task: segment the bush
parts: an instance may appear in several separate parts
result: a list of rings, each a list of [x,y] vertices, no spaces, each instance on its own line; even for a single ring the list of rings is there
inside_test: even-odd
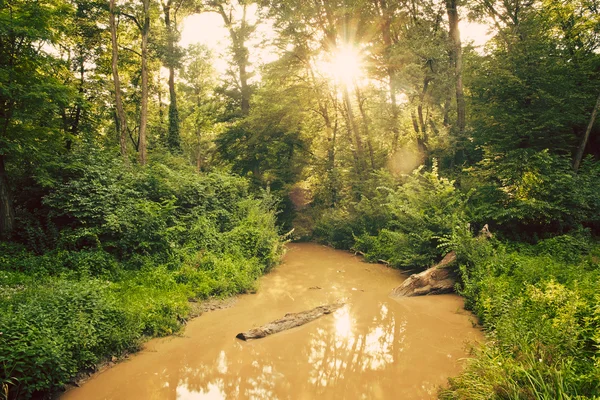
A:
[[[600,221],[600,201],[597,194],[600,190],[600,165],[587,158],[577,174],[572,170],[570,157],[554,155],[547,151],[534,151],[530,149],[511,150],[501,157],[485,158],[478,167],[470,171],[475,178],[469,185],[477,189],[473,198],[473,215],[479,223],[492,223],[508,237],[513,239],[528,240],[555,235],[579,229],[583,225],[597,229]]]
[[[565,235],[545,240],[534,246],[483,242],[470,238],[462,240],[455,234],[451,246],[462,254],[461,263],[462,286],[460,292],[467,300],[466,304],[479,317],[491,340],[478,351],[475,358],[470,361],[464,373],[450,380],[450,387],[441,392],[441,399],[513,399],[545,398],[549,399],[592,398],[600,395],[600,339],[599,297],[597,291],[597,283],[600,276],[600,265],[584,255],[593,250],[591,242],[573,236]]]
[[[454,182],[439,176],[435,163],[431,171],[424,171],[421,167],[407,177],[403,184],[394,189],[381,187],[376,191],[377,195],[372,199],[364,198],[347,211],[343,210],[333,210],[322,217],[315,230],[315,236],[337,248],[352,248],[365,254],[366,259],[372,261],[383,259],[395,267],[408,268],[426,268],[442,255],[440,238],[451,233],[454,225],[464,223],[465,217],[466,197],[455,188]]]
[[[0,387],[11,398],[29,398],[37,393],[51,393],[72,379],[78,371],[91,370],[103,359],[136,349],[145,337],[168,335],[178,331],[190,315],[189,300],[231,295],[255,289],[256,279],[278,263],[283,251],[283,244],[276,225],[275,202],[269,195],[254,197],[248,193],[248,184],[244,179],[222,173],[200,174],[185,164],[169,157],[145,167],[129,166],[97,149],[86,149],[71,154],[56,167],[58,179],[45,181],[44,205],[35,215],[48,223],[36,225],[30,218],[22,229],[23,245],[0,243]],[[45,234],[43,226],[56,228],[54,247],[41,239]]]
[[[25,287],[14,287],[8,290],[4,289],[0,298],[0,329],[2,341],[0,347],[0,364],[5,369],[0,377],[3,384],[9,384],[11,395],[17,398],[29,398],[33,393],[50,391],[59,388],[70,380],[79,370],[90,369],[103,358],[137,348],[141,335],[141,331],[136,315],[122,306],[111,292],[109,282],[95,280],[75,281],[60,279],[52,279]]]

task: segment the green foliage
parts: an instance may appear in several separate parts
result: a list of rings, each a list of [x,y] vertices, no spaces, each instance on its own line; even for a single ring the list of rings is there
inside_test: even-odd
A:
[[[37,393],[50,393],[71,380],[79,370],[92,370],[104,359],[137,349],[144,337],[168,335],[178,331],[190,315],[189,300],[200,300],[215,296],[226,296],[254,290],[256,279],[278,263],[282,252],[282,241],[275,223],[274,200],[268,194],[258,198],[249,195],[247,181],[224,173],[199,174],[179,159],[166,157],[145,168],[127,167],[119,160],[93,146],[76,150],[53,166],[54,170],[44,182],[47,193],[38,217],[52,222],[57,234],[56,247],[38,256],[29,250],[41,250],[31,244],[40,240],[24,240],[31,248],[21,245],[1,243],[0,250],[0,379],[10,398],[28,398]],[[27,231],[27,225],[20,228],[22,233]],[[46,235],[41,228],[37,235]]]
[[[87,280],[77,281],[58,278],[36,282],[26,286],[3,287],[0,303],[0,331],[2,335],[0,350],[0,364],[5,367],[0,377],[1,381],[8,384],[11,395],[18,398],[29,398],[34,392],[43,392],[58,388],[68,382],[79,370],[90,369],[102,358],[137,348],[141,335],[139,317],[119,303],[111,291],[111,284],[100,280]]]
[[[597,282],[600,277],[600,265],[584,256],[598,246],[579,237],[564,235],[543,241],[535,246],[519,245],[519,252],[503,245],[454,234],[451,246],[461,255],[462,293],[466,298],[467,304],[481,320],[491,340],[479,350],[463,374],[450,380],[450,387],[440,393],[443,399],[520,399],[537,398],[552,399],[591,398],[600,395],[600,372],[597,361],[600,354],[597,337],[599,331]]]
[[[571,168],[571,161],[567,158],[550,154],[548,151],[535,152],[530,150],[514,150],[501,157],[485,158],[478,169],[473,170],[474,181],[465,180],[466,184],[477,188],[472,203],[472,213],[479,223],[494,223],[507,234],[529,236],[564,232],[579,227],[583,224],[598,226],[598,198],[597,194],[600,189],[598,164],[586,159],[585,166],[576,175]]]
[[[440,237],[450,234],[456,224],[464,222],[466,199],[454,186],[454,182],[440,176],[435,164],[431,172],[419,168],[394,190],[387,188],[378,188],[378,195],[371,199],[364,197],[352,207],[350,212],[335,211],[327,213],[319,222],[315,230],[315,236],[335,246],[343,248],[352,248],[365,254],[366,259],[372,261],[385,260],[395,267],[408,268],[425,268],[442,255],[440,248]]]

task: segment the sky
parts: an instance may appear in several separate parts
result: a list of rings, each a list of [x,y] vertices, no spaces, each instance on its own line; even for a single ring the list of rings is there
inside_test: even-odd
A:
[[[191,44],[200,43],[206,45],[213,53],[215,58],[213,64],[217,72],[223,75],[227,69],[227,51],[230,44],[229,32],[225,27],[222,18],[219,14],[212,12],[207,12],[186,17],[183,22],[180,44],[184,48]],[[269,63],[277,59],[278,55],[274,48],[261,45],[262,41],[273,37],[273,31],[271,22],[269,21],[258,24],[253,39],[247,43],[250,54],[250,64],[256,66]],[[257,10],[256,3],[248,6],[247,14],[249,23],[253,24],[257,22],[256,14]],[[242,17],[239,12],[236,18]]]
[[[195,43],[202,43],[212,50],[214,57],[214,65],[216,70],[220,75],[224,75],[227,69],[227,49],[230,43],[229,34],[223,23],[221,16],[216,13],[209,12],[189,16],[183,20],[183,24],[180,45],[186,47]],[[278,55],[274,48],[267,46],[261,46],[262,41],[273,37],[272,24],[268,21],[258,25],[255,39],[248,43],[251,65],[259,66],[276,60]],[[491,38],[487,25],[461,20],[459,27],[463,44],[471,42],[482,52],[484,44]],[[249,6],[248,14],[251,23],[256,22],[256,12],[257,8],[255,4]]]

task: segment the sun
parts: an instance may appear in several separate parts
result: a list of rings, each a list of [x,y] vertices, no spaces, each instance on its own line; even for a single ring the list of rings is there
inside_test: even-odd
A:
[[[318,72],[329,79],[349,87],[359,83],[365,79],[364,72],[363,58],[360,51],[356,47],[349,45],[345,45],[338,48],[331,54],[326,55],[316,62],[316,68]]]

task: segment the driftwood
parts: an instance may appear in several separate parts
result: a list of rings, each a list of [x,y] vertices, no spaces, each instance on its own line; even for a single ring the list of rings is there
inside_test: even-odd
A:
[[[420,273],[410,275],[402,284],[394,289],[389,296],[398,297],[406,296],[406,297],[449,293],[453,292],[458,276],[456,270],[452,267],[456,260],[456,253],[452,250],[436,265]],[[484,239],[488,239],[493,236],[489,230],[487,223],[479,233],[478,238]]]
[[[399,286],[394,289],[391,294],[392,297],[411,296],[418,296],[432,294],[440,294],[453,292],[457,277],[456,271],[448,267],[453,264],[456,259],[456,254],[453,250],[445,256],[440,263],[420,273],[411,275]]]
[[[329,314],[344,306],[344,303],[337,303],[333,304],[320,306],[313,309],[296,313],[288,313],[282,318],[266,324],[260,327],[251,329],[245,332],[240,333],[235,337],[242,340],[257,339],[299,326],[303,325],[327,314]]]

